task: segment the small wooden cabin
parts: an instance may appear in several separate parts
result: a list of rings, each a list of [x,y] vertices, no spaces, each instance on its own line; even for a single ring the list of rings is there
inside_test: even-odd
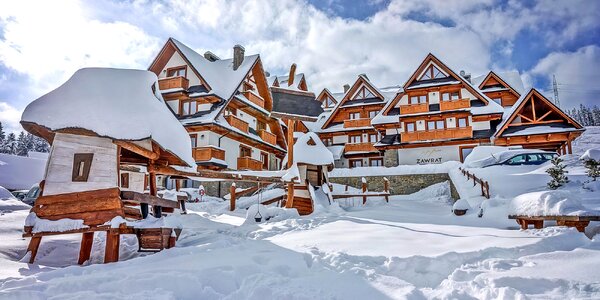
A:
[[[159,94],[156,75],[147,71],[92,68],[79,70],[63,85],[29,104],[23,114],[21,123],[27,131],[45,139],[52,145],[40,195],[32,209],[25,228],[24,237],[32,237],[28,250],[32,264],[43,236],[70,233],[83,233],[78,263],[82,264],[89,259],[95,231],[107,231],[104,262],[113,262],[119,259],[119,234],[138,234],[140,248],[159,250],[174,244],[170,237],[172,229],[158,231],[147,228],[136,228],[134,221],[148,217],[150,210],[156,218],[161,218],[164,212],[171,212],[180,206],[178,202],[157,197],[156,180],[157,169],[167,166],[195,166],[189,145],[189,136],[183,127],[168,110]],[[148,171],[149,194],[144,194],[146,174],[134,166],[140,166]],[[157,232],[152,239],[148,239],[148,232]],[[145,243],[150,240],[155,243]]]

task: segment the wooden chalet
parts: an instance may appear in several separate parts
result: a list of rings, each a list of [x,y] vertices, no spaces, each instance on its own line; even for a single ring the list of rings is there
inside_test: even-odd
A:
[[[390,164],[420,164],[439,163],[452,160],[462,161],[476,145],[489,145],[497,124],[501,122],[504,110],[502,106],[493,101],[465,78],[454,71],[432,54],[428,54],[404,85],[402,89],[373,120],[374,126],[386,135],[375,145],[376,149],[384,151]]]
[[[498,130],[494,135],[493,140],[495,145],[504,146],[522,145],[525,148],[532,148],[552,151],[556,151],[560,154],[572,154],[572,141],[576,138],[580,136],[585,129],[577,122],[569,116],[535,89],[531,89],[528,93],[523,95],[515,104],[502,123],[498,126]]]
[[[328,90],[330,89],[324,88],[319,94],[316,99],[316,100],[320,102],[324,110],[332,110],[338,102],[339,98]]]
[[[504,107],[512,107],[520,97],[524,90],[522,81],[518,72],[511,72],[497,73],[491,70],[487,75],[476,78],[473,78],[472,83],[494,102]]]
[[[281,161],[286,153],[286,140],[280,120],[270,115],[274,107],[274,100],[271,94],[259,55],[244,56],[244,47],[235,45],[232,59],[222,59],[210,52],[201,55],[177,40],[169,38],[148,69],[158,76],[161,93],[170,109],[188,131],[194,158],[199,169],[229,170],[273,170],[281,168]]]
[[[315,128],[324,144],[333,152],[336,160],[336,167],[347,167],[382,166],[384,162],[383,157],[383,152],[374,146],[381,138],[379,132],[372,126],[371,121],[380,111],[395,93],[389,93],[383,92],[370,82],[366,75],[360,74],[352,86],[348,88],[337,104],[327,113],[325,118],[317,122]],[[319,96],[335,99],[334,95],[325,89]]]
[[[178,202],[157,197],[156,177],[158,168],[170,168],[174,166],[188,167],[194,164],[190,149],[186,147],[188,135],[176,119],[165,109],[163,100],[157,92],[158,84],[155,74],[141,70],[129,70],[90,68],[77,71],[65,84],[29,104],[23,114],[21,123],[27,131],[48,141],[51,145],[45,176],[40,186],[40,196],[36,201],[26,222],[24,237],[32,237],[28,248],[29,262],[33,262],[43,236],[73,233],[82,233],[82,240],[78,263],[82,264],[89,259],[95,231],[107,232],[104,262],[113,262],[119,259],[119,238],[121,234],[136,234],[141,250],[155,251],[174,246],[175,241],[171,236],[175,228],[137,228],[125,222],[147,218],[150,212],[158,219],[180,207]],[[149,179],[142,173],[141,168],[149,171]],[[147,184],[149,188],[149,194],[143,194]]]

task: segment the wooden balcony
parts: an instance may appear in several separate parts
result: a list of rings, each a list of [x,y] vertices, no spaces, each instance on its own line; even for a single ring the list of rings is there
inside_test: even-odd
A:
[[[400,108],[400,114],[407,114],[424,113],[429,111],[429,104],[427,103],[420,103],[422,104],[417,104],[401,105]]]
[[[230,125],[246,133],[250,132],[249,131],[249,124],[241,119],[237,117],[234,115],[228,115],[224,117]]]
[[[348,143],[350,144],[345,144],[344,149],[344,153],[353,152],[374,152],[379,151],[374,147],[373,143],[356,143],[352,144]]]
[[[443,111],[460,109],[469,108],[471,107],[470,100],[471,99],[466,98],[465,99],[461,99],[448,101],[440,101],[440,110]]]
[[[344,120],[344,128],[352,128],[363,127],[367,127],[371,126],[371,119],[365,118],[363,119],[358,119]]]
[[[277,140],[276,135],[273,134],[265,130],[262,129],[258,131],[259,137],[264,141],[270,144],[275,145]]]
[[[237,159],[237,169],[240,170],[249,170],[258,171],[262,170],[262,165],[263,165],[261,161],[254,159],[250,157],[241,157]]]
[[[163,90],[173,89],[177,88],[188,89],[189,85],[189,81],[187,78],[180,76],[176,76],[178,77],[171,77],[167,78],[159,79],[159,89],[165,91]]]
[[[463,128],[456,128],[440,130],[424,131],[419,131],[404,133],[401,134],[401,142],[427,141],[434,140],[440,140],[462,138],[472,138],[472,127],[465,127]]]
[[[263,108],[264,108],[264,99],[261,97],[250,91],[244,91],[246,92],[242,92],[242,93],[245,97],[246,98],[253,103]]]
[[[225,152],[224,150],[213,147],[197,147],[192,149],[193,151],[192,153],[194,158],[196,162],[203,161],[208,161],[212,159],[213,158],[223,160],[225,160]]]

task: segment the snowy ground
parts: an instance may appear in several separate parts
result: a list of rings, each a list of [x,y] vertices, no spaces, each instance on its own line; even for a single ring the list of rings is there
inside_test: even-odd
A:
[[[553,226],[538,230],[519,230],[516,222],[507,218],[508,203],[514,196],[527,192],[544,190],[548,178],[544,171],[547,166],[472,170],[489,182],[493,199],[485,200],[479,196],[480,191],[454,169],[449,172],[460,193],[474,208],[461,217],[453,215],[448,183],[441,183],[409,196],[392,196],[388,204],[382,199],[369,199],[366,206],[359,205],[359,200],[326,205],[319,193],[318,211],[310,216],[300,217],[274,210],[268,213],[281,214],[259,225],[252,220],[254,213],[241,208],[233,212],[228,211],[228,202],[205,196],[207,202],[188,204],[189,215],[175,215],[185,226],[177,247],[154,254],[139,254],[134,237],[122,237],[121,262],[102,265],[104,235],[96,234],[91,261],[82,267],[76,265],[80,235],[59,236],[43,240],[35,265],[18,261],[25,255],[27,240],[20,237],[27,210],[16,210],[7,206],[0,215],[0,299],[17,299],[122,299],[380,299],[600,299],[600,237],[594,235],[600,227],[597,223],[591,223],[585,235],[573,229]],[[579,194],[588,207],[600,207],[600,193],[583,190],[581,186],[585,180],[580,164],[574,156],[567,159],[572,183],[562,190]],[[588,135],[585,146],[576,146],[578,152],[588,149],[595,137]],[[477,215],[480,203],[486,208],[481,219]],[[244,200],[248,206],[255,200],[249,197]]]

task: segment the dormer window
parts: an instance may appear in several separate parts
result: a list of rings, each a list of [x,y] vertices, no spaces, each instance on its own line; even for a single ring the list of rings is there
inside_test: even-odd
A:
[[[363,86],[355,95],[353,98],[354,99],[364,99],[375,98],[375,97],[371,91],[367,89],[367,88]]]
[[[419,80],[427,80],[432,79],[443,78],[447,77],[446,75],[439,70],[436,66],[432,65],[428,67]]]
[[[331,97],[326,97],[326,105],[324,106],[329,107],[330,107],[334,106],[334,102],[333,99],[329,98]]]
[[[176,77],[180,76],[182,77],[186,77],[186,70],[187,70],[186,66],[177,66],[179,67],[168,68],[167,71],[167,77]]]

